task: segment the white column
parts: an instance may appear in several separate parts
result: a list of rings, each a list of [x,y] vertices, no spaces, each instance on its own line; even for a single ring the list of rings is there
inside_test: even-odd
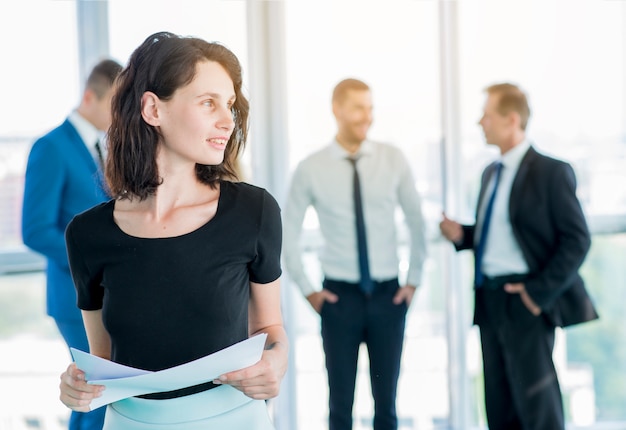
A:
[[[288,161],[285,41],[285,6],[283,1],[269,1],[247,0],[247,16],[249,69],[243,72],[249,76],[250,122],[250,138],[247,150],[251,151],[251,182],[269,190],[282,207],[285,201],[288,185]],[[293,291],[286,276],[282,276],[282,290],[283,316],[290,342],[290,369],[284,379],[279,397],[271,402],[274,413],[274,424],[278,430],[292,430],[297,428],[296,392],[294,371],[295,339],[291,329],[295,317],[292,313],[292,295]]]
[[[462,187],[461,162],[462,154],[459,133],[460,128],[458,62],[458,20],[457,13],[458,5],[456,1],[440,0],[439,5],[440,29],[439,39],[440,51],[441,100],[442,135],[441,150],[442,156],[443,208],[451,217],[458,216],[460,207],[460,191]],[[466,341],[468,329],[468,322],[465,311],[468,295],[461,274],[461,266],[459,257],[450,245],[444,252],[443,266],[446,301],[448,351],[450,429],[466,429],[469,425],[468,380],[466,358]]]
[[[97,62],[109,56],[109,33],[108,10],[108,0],[89,1],[87,0],[76,0],[77,27],[78,61],[79,65],[79,79],[81,87],[81,92],[91,70],[95,66]]]

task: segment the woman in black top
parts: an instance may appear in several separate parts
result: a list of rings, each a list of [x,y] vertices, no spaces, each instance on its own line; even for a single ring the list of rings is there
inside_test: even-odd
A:
[[[271,429],[263,400],[276,396],[287,365],[287,339],[282,323],[279,292],[281,231],[280,212],[275,199],[262,188],[226,180],[236,176],[234,165],[247,137],[248,103],[241,91],[241,68],[235,55],[222,45],[165,32],[149,36],[135,51],[117,81],[112,106],[113,121],[108,135],[107,184],[114,199],[80,214],[69,224],[66,234],[70,264],[92,354],[132,367],[156,371],[186,363],[220,350],[256,334],[267,333],[266,346],[260,361],[251,367],[220,376],[217,380],[177,390],[121,400],[108,406],[105,428],[145,429],[158,428],[194,429],[198,428]],[[71,364],[61,378],[61,401],[75,411],[88,411],[91,400],[100,395],[104,387],[86,384],[84,373]],[[226,398],[233,403],[211,411],[211,404],[223,404]]]

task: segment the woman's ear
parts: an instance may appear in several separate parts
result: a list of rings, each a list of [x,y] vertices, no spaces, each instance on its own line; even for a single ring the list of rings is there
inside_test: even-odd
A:
[[[154,93],[147,91],[142,95],[141,102],[141,111],[142,117],[147,124],[154,126],[159,126],[160,124],[159,113],[157,104],[159,101],[158,97]]]

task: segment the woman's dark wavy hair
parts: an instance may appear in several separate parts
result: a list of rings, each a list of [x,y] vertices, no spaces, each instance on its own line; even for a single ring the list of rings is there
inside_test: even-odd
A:
[[[142,200],[155,193],[162,180],[159,175],[156,161],[157,147],[160,137],[159,131],[144,121],[141,112],[141,98],[146,91],[151,91],[162,100],[169,100],[177,89],[189,84],[194,78],[197,64],[207,60],[217,62],[226,70],[233,82],[236,99],[232,109],[235,126],[225,151],[223,163],[216,165],[196,165],[196,175],[201,182],[215,188],[219,180],[225,178],[237,178],[235,163],[247,140],[249,104],[242,92],[242,71],[238,59],[229,49],[218,43],[212,43],[193,37],[183,37],[167,32],[159,32],[148,37],[132,54],[127,65],[117,78],[112,103],[112,123],[108,133],[109,151],[106,166],[107,184],[112,195],[117,198],[130,198],[137,197]]]

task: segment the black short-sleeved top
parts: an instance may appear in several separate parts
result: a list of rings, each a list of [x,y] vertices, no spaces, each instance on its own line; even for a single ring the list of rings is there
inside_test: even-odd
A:
[[[185,363],[223,349],[248,337],[249,281],[264,284],[276,280],[281,274],[280,260],[281,230],[280,210],[274,198],[266,190],[247,184],[221,181],[217,212],[214,217],[200,228],[184,235],[167,238],[137,238],[124,233],[113,220],[114,200],[106,202],[76,216],[67,227],[66,238],[71,270],[78,296],[78,307],[84,310],[103,310],[103,321],[112,341],[112,360],[125,365],[155,371]]]

